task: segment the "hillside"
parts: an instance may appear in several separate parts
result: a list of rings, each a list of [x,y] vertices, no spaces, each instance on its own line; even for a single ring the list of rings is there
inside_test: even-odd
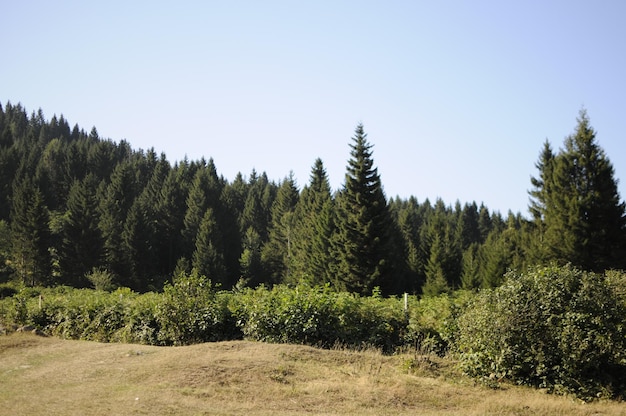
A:
[[[346,414],[375,415],[389,414],[457,415],[615,415],[626,414],[626,406],[615,402],[586,404],[524,388],[504,386],[496,390],[477,385],[457,375],[453,363],[434,357],[420,357],[413,354],[385,356],[373,351],[322,350],[303,346],[267,344],[241,341],[203,344],[184,347],[162,347],[71,341],[23,334],[0,337],[0,406],[2,414],[23,415],[109,415],[113,414],[188,415],[248,415]]]

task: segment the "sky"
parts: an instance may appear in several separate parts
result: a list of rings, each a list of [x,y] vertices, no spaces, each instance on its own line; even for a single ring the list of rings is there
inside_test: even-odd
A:
[[[626,33],[624,1],[480,1],[406,1],[388,0],[242,1],[19,1],[1,0],[0,103],[22,104],[29,113],[41,108],[46,119],[63,114],[72,127],[75,123],[88,132],[95,125],[101,138],[128,141],[133,148],[165,153],[170,162],[213,158],[219,174],[232,181],[240,171],[247,178],[253,169],[278,182],[292,173],[300,188],[308,184],[315,160],[321,157],[334,190],[343,185],[355,127],[362,122],[388,199],[416,197],[418,201],[442,199],[446,204],[475,202],[505,215],[510,211],[528,216],[530,177],[538,175],[534,166],[547,139],[557,151],[575,128],[580,110],[586,109],[598,141],[613,165],[622,201],[626,193]]]

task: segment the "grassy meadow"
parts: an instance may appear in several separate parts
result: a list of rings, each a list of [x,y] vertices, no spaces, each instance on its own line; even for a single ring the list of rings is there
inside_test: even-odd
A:
[[[585,404],[572,398],[546,394],[531,388],[503,385],[493,389],[461,375],[453,361],[433,355],[402,354],[384,355],[375,350],[352,351],[343,349],[321,349],[305,346],[244,341],[232,341],[173,347],[68,340],[17,333],[0,337],[0,414],[17,415],[360,415],[626,415],[626,403],[599,401]]]

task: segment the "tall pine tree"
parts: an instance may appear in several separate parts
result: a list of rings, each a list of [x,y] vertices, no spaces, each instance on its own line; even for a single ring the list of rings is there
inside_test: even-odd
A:
[[[333,258],[331,251],[331,241],[334,231],[335,224],[334,213],[334,204],[327,175],[322,160],[317,158],[311,172],[310,182],[302,191],[295,211],[296,221],[293,246],[293,272],[289,280],[292,284],[303,281],[313,285],[320,285],[332,282],[331,273]]]
[[[264,246],[261,253],[261,257],[267,280],[272,283],[279,283],[289,279],[293,261],[292,250],[294,235],[295,221],[294,212],[299,196],[298,190],[292,173],[290,176],[283,181],[277,191],[276,198],[272,206],[271,213],[271,221],[269,225],[268,240]]]
[[[337,261],[335,275],[335,283],[338,289],[356,292],[364,294],[371,293],[372,289],[377,286],[385,289],[393,286],[393,282],[389,234],[392,223],[378,170],[374,166],[372,155],[372,146],[368,141],[361,123],[356,128],[351,147],[351,157],[348,162],[345,184],[337,197],[337,230],[333,243]]]
[[[625,205],[620,199],[612,165],[602,148],[596,143],[596,133],[590,125],[586,111],[581,110],[575,132],[565,139],[565,148],[551,159],[547,144],[537,165],[540,172],[539,177],[531,182],[534,188],[531,192],[531,212],[537,221],[542,221],[541,228],[544,244],[545,258],[575,265],[584,269],[602,271],[608,268],[620,268],[625,266],[625,244],[626,226]]]
[[[51,282],[51,257],[49,251],[51,235],[48,223],[49,218],[48,209],[44,204],[42,192],[35,186],[30,178],[17,179],[14,184],[11,217],[12,259],[13,267],[24,284],[32,286],[39,284],[46,284]]]

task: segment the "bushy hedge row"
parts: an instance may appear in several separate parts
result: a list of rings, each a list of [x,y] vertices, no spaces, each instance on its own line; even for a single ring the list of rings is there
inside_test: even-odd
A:
[[[410,314],[405,313],[402,299],[382,297],[375,293],[368,297],[332,291],[330,287],[312,287],[304,285],[293,288],[279,285],[271,289],[264,287],[231,291],[219,291],[206,277],[192,273],[176,277],[172,285],[166,285],[163,293],[138,294],[124,288],[111,292],[61,287],[49,289],[25,289],[14,296],[0,301],[0,323],[19,325],[31,324],[48,334],[70,339],[80,339],[107,342],[126,342],[159,345],[180,345],[223,340],[241,339],[331,347],[337,345],[352,347],[372,346],[390,352],[401,345],[428,344],[431,351],[442,352],[447,344],[439,334],[437,319],[443,320],[451,308],[444,306],[436,319],[433,314],[421,314],[422,310],[428,310],[429,301],[418,301],[411,296]],[[445,305],[448,297],[432,299],[433,305]],[[437,341],[428,343],[432,336]]]
[[[624,279],[616,272],[612,277],[582,271],[569,267],[543,267],[523,273],[509,273],[503,285],[495,290],[481,293],[458,319],[458,339],[456,343],[463,369],[470,375],[494,382],[506,380],[568,394],[587,400],[597,397],[613,397],[623,395],[626,390],[626,303],[623,294]]]
[[[406,330],[405,316],[402,304],[398,299],[384,299],[379,296],[361,297],[355,294],[334,292],[328,287],[317,287],[299,286],[293,289],[285,286],[277,286],[270,290],[263,287],[253,290],[247,289],[234,298],[239,326],[246,338],[261,341],[307,344],[328,347],[338,344],[352,347],[366,345],[378,347],[388,351],[401,344]]]
[[[543,267],[520,273],[509,273],[501,287],[476,293],[459,291],[450,295],[422,298],[409,295],[406,310],[403,299],[334,292],[330,287],[284,286],[249,288],[221,291],[206,278],[195,273],[179,276],[160,293],[137,294],[125,288],[111,292],[65,288],[5,290],[10,296],[0,299],[0,323],[6,327],[30,324],[48,334],[65,338],[158,345],[183,345],[202,342],[241,339],[331,347],[337,345],[352,347],[374,346],[390,353],[400,347],[412,347],[424,352],[441,354],[452,350],[466,374],[496,385],[502,380],[546,389],[553,392],[572,394],[585,400],[597,397],[624,397],[626,390],[626,273],[612,272],[602,275],[584,272],[570,267]]]

